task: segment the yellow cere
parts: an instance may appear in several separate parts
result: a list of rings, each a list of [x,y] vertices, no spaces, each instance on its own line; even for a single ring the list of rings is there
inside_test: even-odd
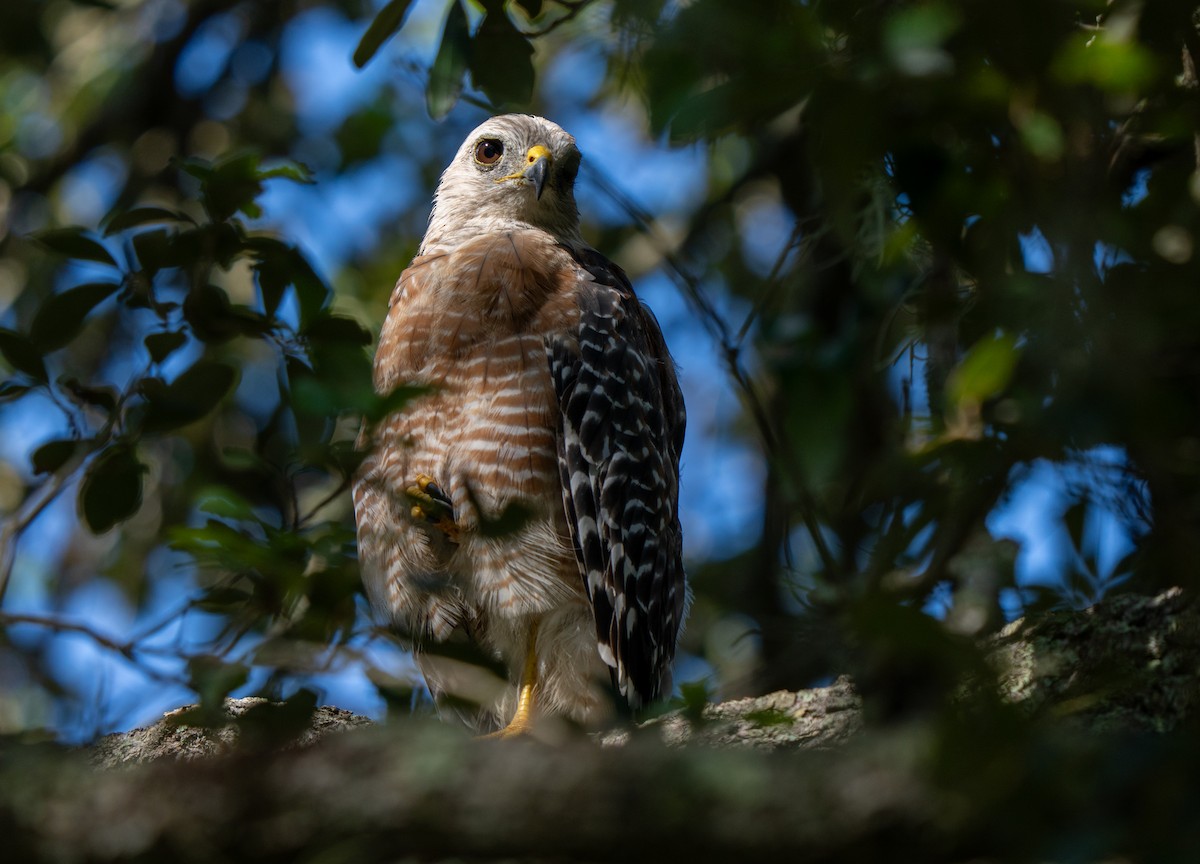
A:
[[[544,158],[549,161],[552,161],[552,154],[549,148],[543,145],[539,144],[530,148],[527,152],[525,161],[527,166],[535,164],[539,159]],[[495,183],[501,183],[506,181],[522,179],[525,178],[524,169],[495,179]]]

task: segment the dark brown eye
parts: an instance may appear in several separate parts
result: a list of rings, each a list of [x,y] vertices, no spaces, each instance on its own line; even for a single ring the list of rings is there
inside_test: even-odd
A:
[[[494,139],[482,139],[478,143],[475,149],[475,160],[482,165],[492,165],[498,162],[503,155],[504,147],[501,141]]]

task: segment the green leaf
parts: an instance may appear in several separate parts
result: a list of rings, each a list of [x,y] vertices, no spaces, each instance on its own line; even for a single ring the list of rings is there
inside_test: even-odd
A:
[[[143,380],[142,392],[147,401],[147,411],[144,421],[146,431],[163,432],[185,426],[202,418],[214,410],[236,383],[237,373],[233,367],[217,361],[201,359],[180,375],[168,386],[155,379]]]
[[[98,241],[87,235],[81,227],[69,227],[44,231],[32,235],[32,239],[48,249],[67,258],[95,261],[116,267],[117,262],[104,246]]]
[[[1020,353],[1015,345],[1016,339],[1011,335],[1005,334],[995,337],[986,337],[975,344],[948,378],[947,387],[949,400],[952,405],[974,404],[979,405],[1002,392],[1009,384]]]
[[[144,343],[154,363],[161,363],[169,355],[187,343],[187,336],[181,332],[162,332],[145,336]]]
[[[106,237],[123,230],[148,224],[166,222],[188,222],[195,224],[194,220],[186,214],[181,212],[158,207],[140,207],[116,213],[105,224],[104,233]]]
[[[31,338],[36,347],[45,352],[57,350],[67,344],[78,334],[86,318],[93,308],[116,292],[120,286],[115,283],[100,282],[81,285],[50,297],[41,305],[31,325]]]
[[[1083,32],[1071,36],[1053,63],[1052,72],[1061,80],[1069,84],[1090,84],[1102,90],[1115,93],[1138,92],[1149,86],[1159,72],[1160,61],[1149,49],[1135,41],[1124,42],[1108,37],[1105,33],[1095,34]]]
[[[412,0],[391,0],[388,4],[378,13],[363,36],[353,55],[353,61],[357,67],[362,68],[375,55],[382,44],[402,27]]]
[[[107,449],[94,460],[86,471],[80,488],[78,502],[86,523],[93,534],[101,534],[134,515],[142,503],[142,475],[145,467],[137,460],[133,447],[127,444],[119,443]]]
[[[24,335],[8,329],[0,329],[0,353],[13,369],[24,373],[44,384],[48,379],[42,352]]]
[[[457,102],[463,88],[463,77],[467,69],[471,46],[468,20],[461,2],[454,2],[450,7],[437,56],[431,68],[426,95],[429,114],[435,121],[444,118]]]
[[[304,185],[312,185],[316,182],[311,170],[305,164],[293,162],[283,162],[272,167],[261,170],[259,176],[261,180],[274,179],[286,179]]]
[[[253,509],[247,501],[235,492],[224,487],[210,487],[200,492],[198,508],[201,512],[209,513],[213,515],[236,520],[249,521],[254,519]]]
[[[72,439],[61,439],[47,442],[36,449],[31,458],[34,474],[52,473],[56,471],[68,462],[79,449],[83,442]]]
[[[469,66],[473,82],[498,107],[525,106],[532,100],[535,77],[532,59],[534,50],[528,38],[522,34],[500,9],[484,18],[471,43]]]

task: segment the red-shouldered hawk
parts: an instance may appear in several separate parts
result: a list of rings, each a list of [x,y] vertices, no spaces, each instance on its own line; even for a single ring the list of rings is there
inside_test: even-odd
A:
[[[687,601],[678,512],[678,473],[685,423],[683,400],[659,325],[635,295],[624,272],[582,241],[573,189],[581,158],[572,136],[546,119],[523,114],[492,117],[470,134],[441,178],[423,244],[394,290],[375,358],[375,386],[381,394],[412,383],[432,388],[373,429],[354,489],[360,558],[371,605],[414,638],[420,666],[433,693],[456,690],[452,666],[420,653],[422,643],[443,641],[459,628],[508,668],[509,687],[483,708],[480,725],[525,732],[537,715],[556,714],[584,723],[595,721],[606,701],[594,681],[607,670],[613,685],[633,709],[670,693],[672,661]]]

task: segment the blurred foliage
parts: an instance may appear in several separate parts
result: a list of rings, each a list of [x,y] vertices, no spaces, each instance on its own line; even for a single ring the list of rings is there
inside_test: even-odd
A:
[[[374,396],[366,346],[423,227],[424,203],[380,229],[401,242],[363,242],[329,283],[302,248],[262,224],[261,194],[273,184],[325,182],[377,160],[404,156],[424,197],[477,110],[545,110],[544,69],[577,49],[599,53],[606,66],[591,98],[596,111],[622,112],[652,141],[703,148],[706,170],[703,200],[660,218],[644,213],[607,180],[614,154],[587,153],[594,181],[624,210],[624,222],[588,228],[605,253],[640,252],[636,271],[669,273],[712,338],[744,403],[743,434],[763,452],[762,529],[754,548],[728,559],[693,562],[696,600],[684,647],[722,672],[715,692],[702,682],[683,691],[692,712],[710,695],[807,684],[838,671],[854,671],[877,720],[941,709],[967,676],[987,676],[971,638],[996,630],[1015,609],[1088,604],[1115,587],[1192,586],[1200,548],[1200,278],[1196,7],[1188,3],[936,0],[857,3],[598,0],[447,1],[426,66],[404,66],[326,139],[307,130],[282,58],[289,26],[318,11],[355,20],[361,37],[352,62],[369,72],[412,34],[415,4],[398,0],[122,0],[109,4],[8,0],[0,40],[0,285],[1,425],[52,412],[59,431],[13,458],[4,474],[0,592],[13,569],[18,541],[58,498],[74,496],[80,522],[45,582],[56,607],[82,585],[106,577],[139,609],[183,552],[200,569],[186,610],[213,615],[212,637],[172,677],[212,706],[256,669],[273,670],[261,689],[272,696],[355,650],[363,626],[347,491],[358,428],[413,395]],[[985,522],[1039,463],[1065,466],[1073,480],[1061,525],[1074,548],[1057,593],[1016,584],[1012,543],[993,539]],[[9,692],[67,698],[44,639],[0,641]],[[78,226],[78,178],[100,166],[115,180],[107,215]],[[1115,565],[1103,560],[1094,514],[1102,506],[1121,517],[1136,549]],[[139,663],[152,627],[106,645]],[[408,692],[401,675],[371,671],[394,709]],[[181,79],[188,56],[204,50],[212,68],[198,81]],[[785,238],[771,246],[766,218],[786,214]],[[685,477],[684,494],[705,498],[704,477]]]

